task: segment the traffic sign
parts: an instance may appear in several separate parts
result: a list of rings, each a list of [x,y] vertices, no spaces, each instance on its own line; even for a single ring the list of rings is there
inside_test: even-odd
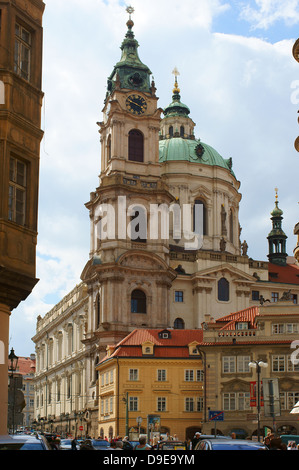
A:
[[[222,411],[213,411],[209,410],[209,421],[223,421],[224,419],[224,412]]]

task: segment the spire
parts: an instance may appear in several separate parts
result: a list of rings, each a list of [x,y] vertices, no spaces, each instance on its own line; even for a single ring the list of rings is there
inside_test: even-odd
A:
[[[173,90],[172,103],[164,109],[164,113],[165,117],[177,115],[178,116],[186,117],[190,114],[190,110],[186,105],[181,102],[180,89],[178,85],[178,77],[180,74],[177,68],[175,67],[172,73],[175,77],[175,81]]]
[[[121,89],[129,89],[151,93],[150,77],[151,73],[150,69],[144,64],[141,61],[138,54],[138,49],[139,45],[135,37],[133,30],[134,23],[131,16],[135,11],[133,7],[130,6],[126,8],[126,12],[129,13],[129,18],[126,24],[128,29],[121,46],[122,55],[120,61],[115,65],[112,73],[108,79],[108,94],[113,92],[116,88]]]
[[[287,237],[282,228],[282,218],[283,211],[279,208],[278,203],[278,188],[275,188],[275,207],[271,213],[272,229],[267,238],[268,239],[269,249],[268,259],[272,263],[285,266],[287,257],[286,248],[286,241]]]

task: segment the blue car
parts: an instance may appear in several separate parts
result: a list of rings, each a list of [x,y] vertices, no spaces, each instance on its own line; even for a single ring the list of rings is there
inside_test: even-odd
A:
[[[248,440],[236,439],[219,438],[215,439],[204,439],[197,443],[194,450],[269,450],[264,444],[257,442]]]

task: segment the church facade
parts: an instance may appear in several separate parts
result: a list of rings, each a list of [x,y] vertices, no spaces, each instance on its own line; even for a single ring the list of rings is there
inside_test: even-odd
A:
[[[231,159],[225,159],[212,147],[195,137],[195,124],[190,116],[191,110],[182,102],[178,81],[178,71],[174,70],[175,79],[171,103],[163,109],[159,107],[151,71],[140,59],[129,7],[130,16],[120,58],[108,79],[102,121],[98,123],[101,146],[101,170],[98,187],[93,191],[86,205],[90,218],[90,245],[89,258],[81,274],[82,283],[42,318],[38,318],[35,338],[37,362],[36,371],[36,417],[55,416],[62,429],[73,428],[78,421],[78,410],[84,414],[89,433],[96,435],[97,379],[95,366],[106,354],[107,347],[120,341],[136,328],[152,328],[195,329],[203,328],[207,317],[215,319],[268,301],[275,302],[286,293],[296,304],[299,293],[299,269],[295,259],[289,259],[286,252],[286,237],[282,228],[282,214],[276,197],[274,210],[271,214],[272,230],[268,235],[269,253],[267,261],[259,261],[248,257],[247,241],[241,239],[241,228],[239,220],[240,183],[234,173]],[[67,397],[64,403],[49,403],[49,389],[54,397]],[[44,357],[51,358],[46,364]]]

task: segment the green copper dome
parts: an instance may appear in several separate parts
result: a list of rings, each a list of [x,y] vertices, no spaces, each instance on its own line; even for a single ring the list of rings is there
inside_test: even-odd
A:
[[[230,171],[233,176],[235,176],[232,170],[232,158],[224,159],[215,149],[199,140],[187,139],[180,137],[175,137],[168,139],[160,140],[159,145],[159,160],[161,163],[169,161],[185,161],[221,167]]]
[[[186,105],[181,102],[180,90],[178,84],[177,77],[179,73],[176,67],[173,72],[175,76],[175,81],[172,98],[172,102],[163,110],[164,116],[161,124],[161,128],[159,146],[159,159],[160,163],[172,161],[184,161],[205,164],[211,166],[217,166],[226,169],[235,177],[232,168],[232,158],[225,159],[212,147],[200,141],[200,139],[196,140],[194,136],[194,124],[192,120],[189,116],[190,110]]]

